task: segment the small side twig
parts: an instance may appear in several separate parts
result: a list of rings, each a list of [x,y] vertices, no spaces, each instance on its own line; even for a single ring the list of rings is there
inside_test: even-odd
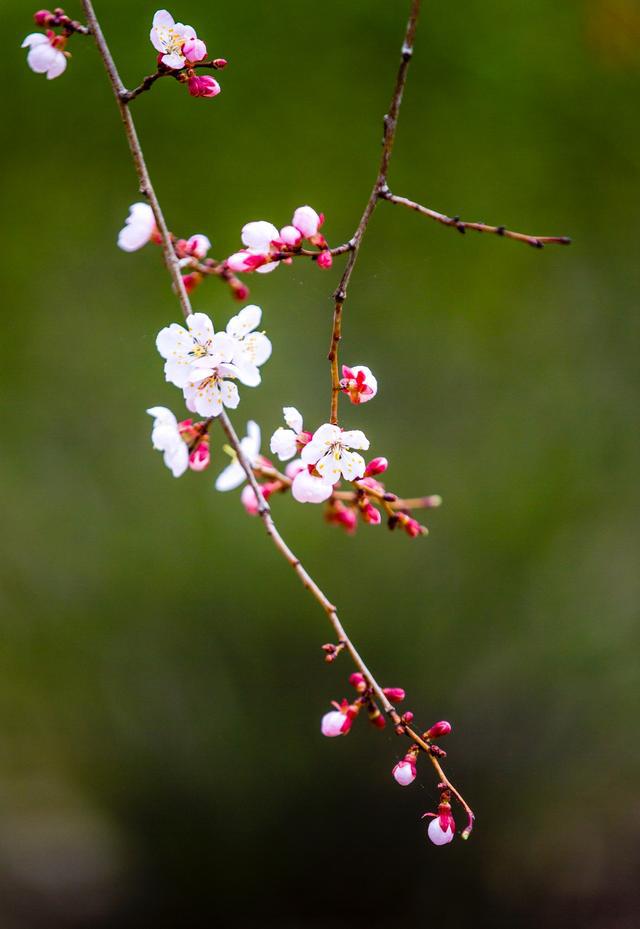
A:
[[[458,216],[451,217],[420,204],[407,198],[393,194],[389,189],[385,188],[380,191],[379,196],[388,202],[406,207],[446,226],[453,227],[463,234],[468,230],[491,234],[525,243],[536,248],[542,248],[546,245],[571,245],[571,238],[564,236],[535,236],[510,230],[503,226],[494,226],[479,222],[470,222],[461,220]]]

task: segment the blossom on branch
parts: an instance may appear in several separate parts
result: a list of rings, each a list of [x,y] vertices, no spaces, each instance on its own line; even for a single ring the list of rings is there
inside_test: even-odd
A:
[[[158,232],[153,211],[150,205],[144,202],[138,202],[131,205],[124,226],[119,232],[117,243],[122,250],[129,252],[138,250],[158,236]]]
[[[169,409],[160,406],[148,409],[147,413],[154,417],[152,433],[152,442],[154,449],[162,451],[164,455],[164,463],[172,472],[174,477],[179,477],[189,468],[189,449],[181,435],[176,417]]]
[[[218,95],[221,91],[221,87],[217,80],[209,75],[199,75],[193,74],[188,78],[187,85],[188,89],[191,96],[196,97],[212,98]]]
[[[271,452],[277,455],[280,461],[286,461],[294,457],[299,451],[311,438],[311,434],[303,431],[303,418],[295,407],[284,407],[283,411],[285,423],[290,428],[279,427],[271,437],[270,446]]]
[[[365,366],[358,366],[350,367],[343,364],[342,371],[342,378],[340,382],[340,388],[344,393],[348,395],[352,403],[357,404],[367,402],[375,396],[377,392],[377,381],[369,368]]]
[[[291,257],[299,251],[304,239],[322,250],[316,259],[318,265],[326,268],[331,266],[332,258],[325,239],[319,232],[325,218],[308,205],[297,209],[294,213],[291,224],[283,227],[280,231],[272,223],[263,220],[255,221],[245,224],[242,229],[241,238],[245,248],[231,255],[226,262],[228,268],[235,272],[253,272],[268,273],[274,270],[282,260],[290,264]]]
[[[333,486],[321,478],[311,474],[308,467],[304,466],[296,475],[293,480],[291,488],[292,496],[297,502],[304,503],[313,503],[317,504],[325,502],[333,493]]]
[[[315,466],[315,469],[323,480],[330,485],[337,483],[342,477],[349,482],[364,476],[366,465],[362,456],[348,449],[369,449],[369,441],[361,430],[344,431],[337,425],[326,423],[315,432],[311,440],[302,450],[301,458],[304,463]]]
[[[66,37],[57,35],[51,30],[47,30],[47,34],[39,33],[32,33],[26,36],[22,44],[22,48],[28,47],[27,64],[35,73],[45,73],[49,81],[61,75],[66,70],[68,53],[63,50],[66,43]]]
[[[197,36],[193,27],[177,23],[169,12],[165,10],[160,10],[155,13],[150,34],[151,43],[160,54],[160,61],[167,68],[179,70],[185,67],[187,60],[196,62],[206,57],[206,46]]]

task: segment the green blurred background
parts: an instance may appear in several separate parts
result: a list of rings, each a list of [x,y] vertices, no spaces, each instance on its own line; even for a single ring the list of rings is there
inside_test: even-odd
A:
[[[348,739],[328,741],[319,734],[319,716],[346,691],[347,660],[325,667],[318,646],[330,638],[326,620],[231,494],[212,491],[224,457],[216,441],[212,470],[174,481],[150,445],[146,407],[163,403],[181,412],[180,393],[164,382],[154,334],[179,316],[158,248],[127,256],[114,243],[138,188],[110,90],[91,40],[73,38],[69,70],[51,84],[28,70],[19,43],[33,28],[29,3],[4,0],[2,201],[5,351],[2,366],[4,434],[0,484],[3,517],[0,799],[0,924],[3,929],[212,926],[392,929],[401,925],[623,929],[637,925],[639,848],[638,655],[638,186],[640,5],[632,0],[430,2],[424,8],[390,175],[391,188],[439,209],[536,233],[573,235],[572,248],[543,250],[442,228],[383,203],[370,226],[345,312],[343,361],[371,365],[382,387],[374,403],[344,412],[391,461],[389,484],[401,493],[442,493],[424,541],[365,527],[352,539],[323,524],[320,511],[276,498],[273,509],[287,538],[335,601],[368,660],[385,683],[404,686],[420,721],[452,720],[448,769],[478,810],[477,830],[470,842],[435,849],[418,817],[438,802],[431,772],[403,791],[389,777],[401,744],[359,722]],[[219,99],[195,100],[168,80],[133,105],[151,172],[171,227],[177,234],[207,233],[219,258],[237,249],[242,223],[263,217],[283,226],[303,202],[326,212],[326,237],[335,245],[351,235],[375,174],[384,111],[393,81],[408,3],[377,0],[220,4],[184,0],[173,15],[194,25],[214,55],[229,58]],[[257,418],[268,439],[284,404],[298,405],[310,425],[327,416],[330,295],[343,259],[328,273],[303,262],[248,280],[275,348],[260,390],[244,390],[235,423]],[[155,5],[114,0],[96,6],[125,82],[131,86],[155,66],[147,34]],[[196,293],[195,304],[222,325],[237,308],[224,287],[211,280]]]

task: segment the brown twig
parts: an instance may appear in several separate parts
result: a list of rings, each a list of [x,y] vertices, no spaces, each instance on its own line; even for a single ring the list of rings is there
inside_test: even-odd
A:
[[[303,585],[313,596],[325,612],[340,642],[349,653],[355,665],[367,682],[373,694],[399,734],[406,735],[427,754],[441,781],[453,792],[472,820],[473,815],[467,803],[445,776],[438,761],[431,752],[428,740],[421,737],[404,722],[388,699],[356,648],[340,621],[335,605],[331,602],[284,540],[275,524],[250,463],[243,451],[240,441],[224,408],[218,418],[256,496],[258,512],[267,533],[276,548],[293,569]],[[132,117],[122,94],[125,90],[95,14],[91,0],[82,0],[87,19],[101,56],[120,111],[142,192],[148,197],[163,241],[165,259],[184,317],[191,315],[191,307],[169,231],[151,181]],[[394,128],[406,74],[406,66],[411,55],[411,46],[417,20],[419,0],[413,0],[403,50],[403,62],[398,75],[391,110]],[[350,258],[352,271],[354,258],[376,198],[370,202],[359,227],[360,234]],[[381,166],[385,171],[393,142],[393,133],[389,129]],[[342,287],[347,288],[350,270]]]
[[[342,323],[342,309],[347,296],[348,287],[357,259],[362,240],[382,192],[387,186],[387,174],[395,138],[397,123],[409,66],[413,53],[414,42],[420,8],[420,0],[412,0],[401,52],[401,58],[397,73],[390,106],[383,120],[383,130],[382,151],[376,179],[356,230],[351,240],[353,245],[339,283],[333,295],[334,307],[332,331],[328,359],[330,363],[331,379],[331,392],[330,423],[337,423],[340,386],[338,354]]]
[[[183,81],[187,72],[202,68],[210,70],[221,70],[226,67],[227,61],[223,59],[216,59],[207,61],[195,63],[184,68],[180,69],[159,69],[154,73],[145,77],[140,84],[131,90],[125,90],[121,92],[120,96],[123,102],[128,103],[143,93],[151,89],[157,80],[164,77],[171,77],[179,81]]]
[[[571,238],[564,236],[534,236],[510,230],[503,226],[494,226],[479,222],[472,222],[462,221],[458,216],[450,217],[402,196],[394,195],[388,188],[380,190],[379,197],[391,203],[404,206],[447,226],[453,227],[461,233],[471,230],[481,233],[487,233],[522,242],[536,248],[542,248],[546,245],[571,245]]]

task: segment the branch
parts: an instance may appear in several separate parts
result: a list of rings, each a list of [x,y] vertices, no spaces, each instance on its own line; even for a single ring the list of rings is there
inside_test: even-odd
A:
[[[493,226],[480,222],[472,222],[462,221],[458,216],[450,217],[406,198],[393,194],[388,188],[379,191],[379,197],[391,203],[404,206],[436,221],[444,225],[456,228],[459,232],[464,234],[467,229],[481,233],[493,234],[525,243],[536,248],[542,248],[546,245],[571,245],[571,238],[564,236],[534,236],[510,230],[503,226]]]
[[[292,567],[302,583],[324,610],[338,638],[348,652],[398,734],[405,735],[427,754],[442,784],[456,796],[468,816],[468,825],[461,835],[467,839],[473,824],[473,811],[447,778],[432,751],[430,740],[411,729],[398,714],[360,655],[341,622],[336,608],[305,568],[284,540],[276,526],[251,465],[243,451],[240,441],[224,408],[218,418],[255,494],[258,505],[258,512],[267,533],[277,550]],[[122,97],[126,92],[95,14],[91,0],[81,0],[119,108],[142,192],[148,197],[163,241],[165,259],[184,317],[189,316],[192,311],[166,222],[153,187],[127,101]],[[406,74],[406,67],[411,54],[409,43],[413,39],[420,0],[413,0],[411,13],[403,48],[403,59],[398,75],[390,112],[393,116],[393,128],[386,137],[380,172],[386,169],[393,142],[393,134]],[[375,201],[375,197],[369,201],[361,222],[355,251],[350,254],[350,262],[355,254]]]
[[[397,123],[409,66],[413,53],[413,48],[420,7],[420,0],[412,0],[411,7],[401,51],[401,58],[389,109],[383,120],[383,131],[382,152],[377,176],[357,228],[351,240],[353,244],[340,281],[333,295],[334,303],[333,323],[328,357],[331,373],[331,394],[330,423],[338,423],[338,405],[340,386],[338,354],[341,337],[342,312],[349,284],[358,256],[361,243],[378,201],[387,186],[386,180],[397,128]]]
[[[145,77],[139,85],[131,90],[126,90],[121,92],[120,97],[123,102],[128,103],[144,92],[148,91],[158,79],[165,77],[171,77],[179,81],[183,81],[187,72],[202,68],[212,70],[221,70],[226,67],[227,63],[226,59],[215,59],[204,62],[200,62],[181,69],[159,69],[154,73]]]

